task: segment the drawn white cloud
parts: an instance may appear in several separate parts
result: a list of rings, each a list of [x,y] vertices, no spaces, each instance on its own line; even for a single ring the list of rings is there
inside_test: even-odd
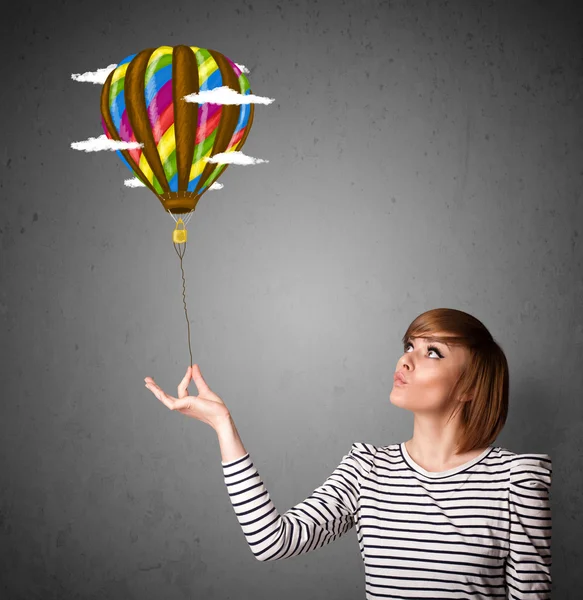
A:
[[[104,84],[110,73],[119,65],[115,64],[110,64],[109,66],[97,70],[97,71],[81,73],[75,73],[71,74],[71,78],[76,81],[98,84]],[[243,65],[235,63],[240,70],[246,74],[250,73],[249,69]]]
[[[232,89],[227,86],[222,86],[211,90],[205,90],[201,92],[189,94],[182,98],[188,102],[199,103],[210,103],[228,105],[248,104],[253,103],[270,105],[276,99],[259,96],[252,94],[241,94]]]
[[[128,179],[124,181],[124,185],[128,187],[136,188],[141,187],[146,187],[137,177],[132,179]],[[208,191],[221,189],[225,186],[222,183],[214,182],[208,189]]]
[[[250,165],[262,163],[268,163],[269,161],[264,159],[256,158],[246,155],[242,152],[238,151],[229,151],[227,152],[219,153],[204,159],[206,162],[224,164]]]
[[[118,141],[107,138],[108,137],[104,134],[96,138],[91,137],[87,140],[71,143],[71,148],[77,150],[88,152],[107,150],[134,149],[143,147],[143,144],[138,142],[132,142]]]
[[[144,183],[143,183],[137,178],[130,178],[132,179],[127,179],[124,181],[124,185],[128,187],[135,188],[142,187],[146,187]]]
[[[97,84],[104,84],[111,71],[113,71],[117,66],[117,64],[110,64],[108,67],[102,68],[92,72],[91,71],[83,73],[75,73],[71,74],[71,78],[76,81],[83,82],[87,82]]]

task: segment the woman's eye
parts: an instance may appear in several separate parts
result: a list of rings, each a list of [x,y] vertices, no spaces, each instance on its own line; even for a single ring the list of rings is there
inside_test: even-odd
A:
[[[443,357],[439,351],[434,347],[428,347],[428,352],[433,352],[438,355],[436,356],[439,358],[443,358]],[[404,347],[404,352],[408,351],[406,350],[411,346],[412,348],[412,344],[411,343],[407,343]]]

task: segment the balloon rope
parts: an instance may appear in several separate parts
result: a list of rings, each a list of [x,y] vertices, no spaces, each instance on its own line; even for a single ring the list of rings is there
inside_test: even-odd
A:
[[[182,261],[186,248],[186,242],[180,244],[174,243],[174,247],[180,259],[180,264],[182,273],[183,287],[183,300],[186,318],[188,329],[188,340],[190,356],[190,365],[193,365],[191,345],[190,342],[190,329],[186,303],[185,294],[185,282],[184,271]],[[176,246],[183,246],[181,254]]]

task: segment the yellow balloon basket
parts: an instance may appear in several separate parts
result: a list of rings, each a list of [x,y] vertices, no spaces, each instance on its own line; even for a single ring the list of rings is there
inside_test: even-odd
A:
[[[173,232],[173,242],[176,244],[181,244],[187,242],[188,232],[185,227],[185,225],[182,219],[180,217],[176,223],[176,226]],[[182,225],[182,229],[179,228],[180,225]]]

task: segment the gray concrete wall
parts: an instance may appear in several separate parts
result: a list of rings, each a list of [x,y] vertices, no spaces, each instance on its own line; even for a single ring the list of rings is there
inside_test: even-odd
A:
[[[583,26],[575,2],[270,2],[272,1],[14,3],[3,15],[0,247],[0,597],[14,599],[218,598],[364,599],[364,572],[354,531],[319,551],[277,563],[257,563],[245,542],[225,489],[216,434],[205,424],[168,411],[142,384],[149,375],[173,396],[189,362],[180,265],[170,238],[174,223],[151,192],[122,185],[131,174],[113,152],[87,153],[71,150],[70,143],[101,135],[98,85],[74,82],[70,74],[97,70],[149,46],[185,44],[216,49],[248,67],[253,93],[277,99],[271,106],[258,105],[244,152],[271,162],[251,167],[230,166],[221,179],[224,189],[204,194],[189,225],[189,242],[184,260],[193,357],[212,389],[224,399],[278,509],[283,513],[319,487],[356,440],[384,446],[410,438],[413,416],[389,403],[393,371],[402,350],[400,339],[411,319],[429,308],[450,307],[470,312],[485,323],[507,354],[511,371],[510,415],[497,444],[516,452],[549,453],[553,460],[553,598],[577,598],[581,587],[583,380],[582,132]]]

